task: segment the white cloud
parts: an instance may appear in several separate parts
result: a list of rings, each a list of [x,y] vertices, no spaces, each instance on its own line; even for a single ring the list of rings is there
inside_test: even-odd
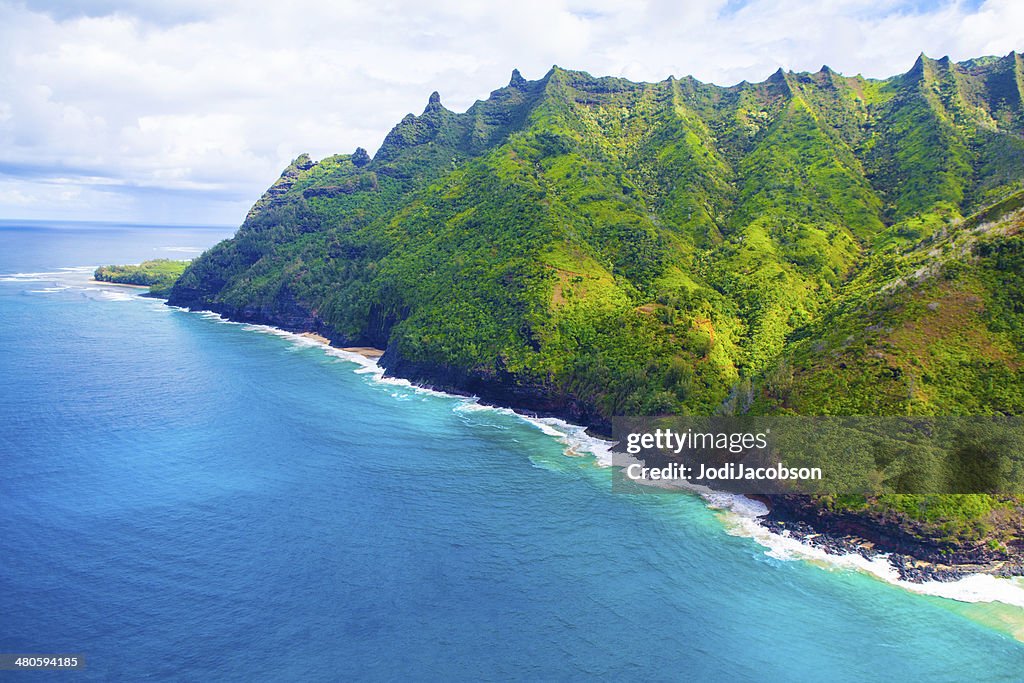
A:
[[[71,206],[82,218],[119,216],[127,220],[236,222],[288,161],[304,150],[318,157],[363,146],[373,151],[393,124],[409,111],[420,112],[431,90],[439,90],[447,107],[460,111],[506,82],[513,66],[530,78],[539,78],[553,65],[643,80],[659,80],[671,74],[724,84],[762,80],[779,67],[813,71],[825,63],[840,71],[882,77],[908,69],[919,51],[961,59],[1024,48],[1024,4],[1013,0],[935,3],[853,0],[748,1],[724,0],[521,0],[515,3],[398,0],[380,3],[299,1],[98,0],[63,3],[58,11],[43,2],[0,2],[0,172],[6,180],[0,199],[0,217],[65,215]]]

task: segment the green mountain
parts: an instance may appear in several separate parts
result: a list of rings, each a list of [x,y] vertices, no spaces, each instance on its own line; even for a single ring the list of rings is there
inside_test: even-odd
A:
[[[232,318],[319,332],[340,345],[378,345],[389,372],[434,385],[468,391],[504,404],[559,414],[606,430],[611,415],[743,413],[856,414],[1024,414],[1024,242],[1020,234],[1024,196],[1024,60],[1012,54],[957,63],[920,57],[907,73],[883,80],[843,76],[825,67],[815,73],[777,72],[763,82],[721,87],[686,78],[645,84],[554,68],[540,80],[527,81],[514,71],[510,83],[460,114],[447,110],[434,92],[421,116],[408,115],[390,132],[373,159],[363,150],[320,160],[299,156],[254,206],[236,235],[194,260],[169,293],[171,304],[218,311]]]

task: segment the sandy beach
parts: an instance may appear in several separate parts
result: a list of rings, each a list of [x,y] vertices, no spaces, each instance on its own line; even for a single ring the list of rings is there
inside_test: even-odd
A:
[[[378,359],[384,354],[384,350],[379,349],[372,347],[343,347],[342,350],[358,354],[371,359]]]
[[[310,332],[304,332],[299,335],[306,338],[312,339],[323,344],[330,345],[330,340],[323,336],[316,333]]]
[[[101,280],[91,279],[88,282],[92,284],[105,285],[133,288],[140,289],[149,289],[149,285],[140,285],[125,283],[121,283],[105,281]]]
[[[364,357],[374,360],[378,359],[384,354],[384,350],[372,347],[337,347],[341,350],[358,354]],[[330,340],[322,335],[311,332],[304,332],[299,335],[327,345],[331,346]]]

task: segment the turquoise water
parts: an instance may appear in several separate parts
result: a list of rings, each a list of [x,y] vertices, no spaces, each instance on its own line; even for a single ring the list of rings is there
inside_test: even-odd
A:
[[[130,289],[89,284],[86,266],[184,255],[224,237],[227,231],[4,224],[0,234],[0,652],[74,652],[86,655],[88,666],[75,680],[480,680],[582,680],[600,676],[624,680],[1024,680],[1024,644],[945,609],[938,599],[914,595],[861,574],[772,559],[751,539],[727,535],[718,516],[695,497],[611,494],[609,473],[590,458],[565,456],[563,444],[517,417],[374,379],[357,365],[291,339],[169,308]]]

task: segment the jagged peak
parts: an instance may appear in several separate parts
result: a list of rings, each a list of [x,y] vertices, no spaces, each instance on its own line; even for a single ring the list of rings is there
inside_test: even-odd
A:
[[[357,167],[362,167],[370,163],[371,159],[367,151],[362,147],[357,147],[350,157],[351,162]]]
[[[918,56],[910,70],[903,75],[904,80],[914,83],[924,81],[927,75],[927,71],[930,65],[934,64],[934,60],[930,59],[923,51]]]
[[[566,81],[567,71],[554,64],[549,71],[545,74],[541,80],[544,90],[549,93],[559,89]]]
[[[548,71],[543,78],[544,81],[560,80],[566,78],[570,72],[570,71],[563,68],[555,64]]]
[[[442,106],[439,92],[435,90],[431,94],[428,100],[428,102],[423,112],[424,115],[430,113],[445,110],[443,104]]]
[[[309,154],[304,152],[302,153],[292,161],[282,175],[292,168],[302,171],[306,171],[315,166],[317,162],[312,159]]]
[[[979,57],[974,57],[958,63],[960,67],[975,66],[987,66],[997,64],[1013,64],[1020,55],[1016,50],[1012,50],[1004,55],[987,55]]]
[[[833,70],[827,65],[822,65],[818,71],[808,76],[809,80],[823,87],[831,88],[835,88],[842,79],[842,75]]]
[[[1010,54],[1001,56],[985,56],[973,58],[964,61],[956,62],[955,66],[960,70],[976,73],[983,73],[1002,68],[1008,68],[1012,69],[1015,62],[1015,55],[1012,51]]]
[[[792,95],[794,91],[792,86],[790,83],[788,73],[780,66],[765,82],[766,84],[777,85],[787,94]]]
[[[510,81],[509,83],[509,87],[518,88],[525,86],[527,83],[526,79],[521,75],[520,71],[515,67],[512,72]]]

